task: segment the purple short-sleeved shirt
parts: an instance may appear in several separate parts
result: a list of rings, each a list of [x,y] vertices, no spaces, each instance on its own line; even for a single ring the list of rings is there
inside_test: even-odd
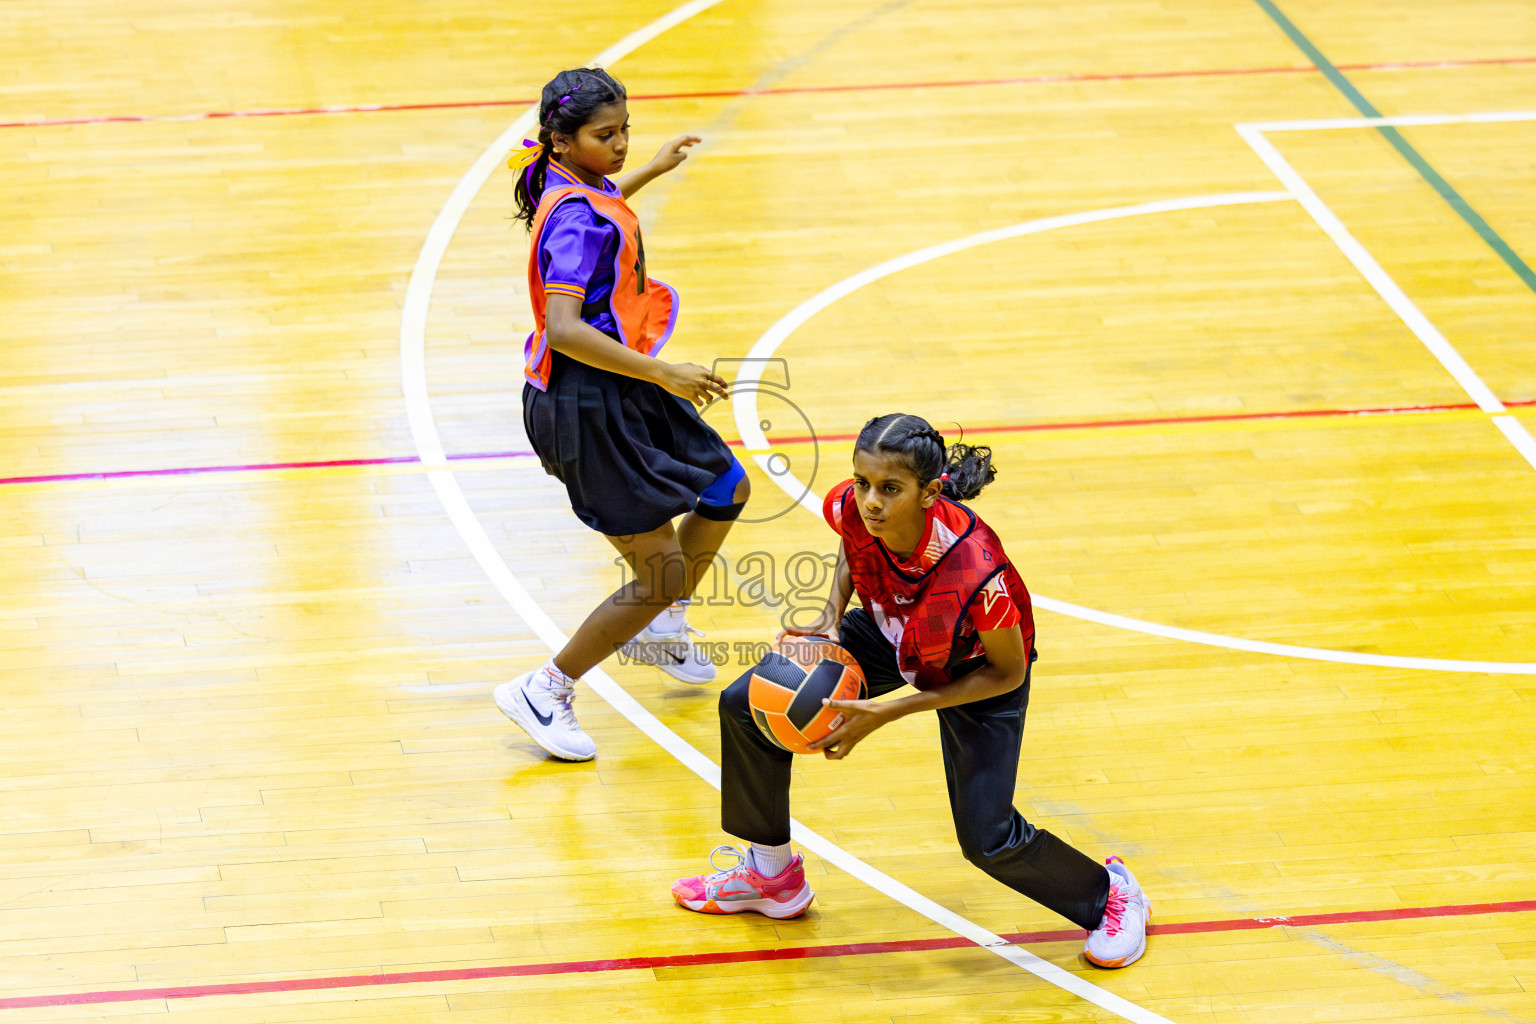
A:
[[[560,284],[559,294],[573,294],[580,289],[584,305],[604,300],[610,295],[615,282],[614,267],[620,241],[618,227],[596,214],[588,203],[569,199],[555,209],[547,219],[540,238],[540,270],[546,287]],[[586,186],[558,164],[551,161],[546,176],[545,191],[574,184]],[[598,330],[611,333],[618,331],[618,325],[604,301],[602,311],[582,318]],[[603,178],[601,191],[606,195],[621,196],[621,192],[611,180]]]

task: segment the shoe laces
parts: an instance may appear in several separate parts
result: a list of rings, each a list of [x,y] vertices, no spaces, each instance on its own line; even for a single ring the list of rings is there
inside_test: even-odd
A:
[[[727,844],[722,844],[713,849],[710,855],[710,866],[716,870],[706,880],[712,882],[723,880],[733,874],[749,866],[749,858],[743,850],[735,846]],[[716,857],[723,853],[728,854],[735,859],[735,863],[727,867],[723,867],[716,862]]]
[[[574,699],[574,689],[550,689],[550,695],[555,698],[556,709],[555,714],[563,725],[572,730],[579,730],[572,703]]]
[[[1128,902],[1126,895],[1116,886],[1111,886],[1105,909],[1104,916],[1100,929],[1108,936],[1116,936],[1121,929]]]
[[[644,635],[652,638],[657,642],[675,642],[681,640],[688,640],[690,636],[705,637],[706,633],[684,620],[679,629],[672,631],[658,631],[647,625]]]

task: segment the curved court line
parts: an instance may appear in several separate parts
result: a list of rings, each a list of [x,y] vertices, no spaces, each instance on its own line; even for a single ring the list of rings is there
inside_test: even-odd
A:
[[[927,247],[886,261],[845,278],[802,302],[769,328],[751,348],[736,378],[744,386],[759,383],[761,371],[783,342],[807,321],[839,300],[877,280],[936,259],[990,243],[1066,227],[1163,212],[1295,199],[1291,192],[1250,192],[1219,194],[1161,201],[1044,218],[983,232]],[[1489,662],[1371,654],[1264,642],[1180,628],[1113,614],[1039,595],[1031,595],[1034,605],[1057,613],[1131,631],[1217,647],[1319,661],[1433,671],[1536,675],[1536,663]],[[738,432],[747,451],[761,452],[772,447],[760,424],[755,387],[747,386],[733,391],[733,411]],[[772,482],[812,514],[820,519],[822,498],[786,469],[770,468],[771,453],[751,456]]]
[[[1306,647],[1251,640],[1164,625],[1104,612],[1048,597],[1031,595],[1034,605],[1057,613],[1113,627],[1211,646],[1260,653],[1339,663],[1435,671],[1527,675],[1536,675],[1536,664],[1455,660],[1372,654]]]
[[[407,286],[401,321],[402,388],[413,442],[446,514],[489,579],[527,625],[552,650],[559,650],[569,639],[526,590],[502,558],[469,505],[447,463],[431,409],[425,374],[425,325],[434,281],[450,240],[476,194],[537,117],[536,108],[525,112],[480,155],[456,186],[427,234]],[[1099,987],[993,933],[904,885],[792,819],[792,837],[823,859],[921,915],[1057,987],[1136,1024],[1174,1024],[1166,1018]],[[583,680],[599,696],[657,744],[717,790],[720,786],[720,768],[651,714],[600,668],[591,670]],[[590,63],[608,66],[652,38],[722,0],[693,0],[609,47]]]

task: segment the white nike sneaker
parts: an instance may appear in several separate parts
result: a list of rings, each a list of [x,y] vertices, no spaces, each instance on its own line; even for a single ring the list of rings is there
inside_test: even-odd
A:
[[[586,761],[595,757],[595,742],[580,728],[572,707],[574,692],[570,685],[546,685],[550,676],[541,668],[523,674],[509,682],[498,685],[492,692],[496,705],[505,715],[518,725],[539,745],[555,757],[571,761]]]
[[[620,650],[629,659],[653,665],[681,681],[698,684],[708,683],[716,678],[716,669],[710,657],[693,642],[692,635],[704,636],[701,632],[688,625],[675,604],[641,631]],[[666,632],[655,629],[656,622],[678,623],[679,628],[675,631]]]
[[[1146,949],[1146,934],[1151,914],[1150,902],[1143,892],[1134,876],[1117,856],[1111,856],[1106,862],[1111,884],[1103,920],[1098,928],[1090,932],[1084,950],[1084,957],[1097,966],[1104,968],[1119,968],[1127,966],[1141,958]]]

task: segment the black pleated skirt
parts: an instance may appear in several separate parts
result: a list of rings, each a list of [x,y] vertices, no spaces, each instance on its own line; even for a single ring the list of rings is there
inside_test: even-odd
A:
[[[696,506],[700,493],[731,467],[735,457],[718,433],[705,423],[691,403],[667,392],[655,384],[602,370],[555,352],[549,389],[542,392],[526,383],[522,396],[525,431],[546,472],[565,483],[573,511],[589,527],[608,536],[628,536],[653,530]]]

